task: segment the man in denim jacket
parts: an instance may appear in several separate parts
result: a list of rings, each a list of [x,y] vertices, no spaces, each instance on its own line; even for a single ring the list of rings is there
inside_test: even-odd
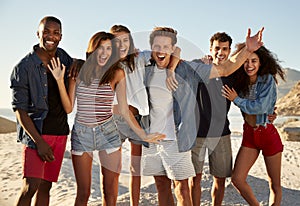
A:
[[[51,58],[59,58],[60,61],[68,70],[73,60],[63,49],[57,48],[62,36],[61,21],[53,16],[46,16],[40,22],[37,34],[40,42],[33,47],[33,51],[23,58],[14,68],[11,75],[11,86],[13,99],[12,106],[17,118],[17,129],[18,141],[24,143],[23,154],[23,187],[17,201],[17,205],[31,205],[32,196],[36,193],[36,205],[49,205],[49,193],[53,182],[57,181],[62,162],[69,130],[67,119],[67,113],[71,112],[64,109],[57,83],[48,68]],[[65,75],[65,84],[66,86],[67,75]]]
[[[170,57],[177,41],[176,31],[171,28],[163,27],[156,27],[150,36],[150,43],[152,51],[153,64],[146,68],[145,83],[148,92],[150,111],[150,132],[155,131],[167,134],[166,137],[159,145],[150,144],[150,147],[143,150],[143,174],[154,176],[158,192],[159,205],[174,205],[174,202],[171,189],[171,181],[174,181],[175,193],[177,199],[178,205],[192,205],[188,183],[188,178],[195,175],[194,169],[191,160],[191,149],[195,143],[198,125],[196,113],[198,115],[196,101],[197,89],[199,82],[208,82],[210,78],[222,76],[227,76],[235,71],[244,62],[251,52],[259,48],[262,44],[261,40],[263,28],[254,36],[250,38],[250,30],[248,31],[247,42],[247,46],[240,52],[222,65],[206,65],[200,61],[187,62],[183,61],[176,67],[177,89],[176,85],[169,85],[170,89],[177,90],[173,94],[167,93],[167,87],[164,81],[166,77],[167,70],[166,69],[170,61]],[[171,77],[174,79],[175,75]]]

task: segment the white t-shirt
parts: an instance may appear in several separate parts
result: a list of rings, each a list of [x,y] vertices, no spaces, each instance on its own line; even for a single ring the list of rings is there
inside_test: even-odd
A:
[[[153,75],[151,78],[149,85],[149,93],[150,97],[149,98],[151,103],[150,118],[150,133],[159,132],[167,135],[164,140],[175,140],[176,136],[173,112],[173,101],[172,92],[167,89],[165,80],[167,76],[166,69],[160,69],[155,66]]]
[[[124,64],[121,64],[125,72],[126,84],[126,91],[127,101],[128,105],[130,105],[138,109],[140,115],[149,115],[149,111],[148,98],[146,90],[144,85],[145,67],[145,66],[149,61],[151,57],[151,52],[149,51],[142,51],[144,52],[139,52],[139,54],[135,59],[135,70],[131,72],[129,68],[129,67]],[[113,103],[114,105],[118,104],[117,99],[115,94],[114,102]]]

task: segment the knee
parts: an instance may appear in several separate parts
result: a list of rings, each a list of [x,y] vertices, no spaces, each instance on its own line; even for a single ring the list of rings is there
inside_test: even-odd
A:
[[[37,191],[39,187],[41,181],[39,180],[41,179],[24,179],[24,181],[23,186],[21,191],[22,195],[22,196],[27,197],[32,197]]]
[[[194,188],[195,187],[201,187],[201,176],[197,175],[196,176],[189,179],[189,181],[190,187]]]
[[[217,188],[224,188],[225,186],[225,182],[226,178],[214,177],[214,186]]]
[[[27,197],[29,198],[33,197],[36,192],[37,192],[38,188],[38,187],[34,185],[35,186],[30,185],[26,185],[28,186],[23,187],[21,193],[23,197]]]
[[[158,190],[166,191],[167,189],[171,188],[171,180],[170,180],[166,178],[162,178],[156,177],[155,179],[155,183]]]
[[[185,198],[189,196],[190,194],[189,188],[187,184],[179,184],[175,186],[174,190],[177,197],[181,197]]]
[[[245,182],[247,180],[235,174],[232,174],[231,181],[234,186],[238,188],[241,187]]]
[[[42,180],[38,188],[39,188],[39,192],[41,190],[45,192],[49,192],[50,191],[52,187],[52,183],[47,181]]]

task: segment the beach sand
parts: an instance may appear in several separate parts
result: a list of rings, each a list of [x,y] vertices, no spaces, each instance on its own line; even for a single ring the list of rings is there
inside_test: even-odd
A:
[[[0,157],[1,161],[0,168],[0,206],[6,206],[13,205],[21,187],[22,181],[21,149],[22,145],[16,142],[16,132],[0,134]],[[282,205],[291,206],[300,205],[300,142],[283,141],[284,145],[284,151],[282,157],[282,188],[283,192]],[[58,182],[52,185],[50,206],[60,206],[73,205],[76,193],[76,185],[69,151],[67,151],[64,159],[62,168]],[[262,205],[268,205],[268,198],[269,192],[266,172],[262,155],[260,155],[257,161],[251,170],[248,177],[248,181]],[[125,143],[123,152],[124,154],[122,173],[120,177],[118,206],[129,206],[128,182],[129,178],[128,167],[128,150]],[[145,206],[158,205],[155,185],[152,177],[142,177],[142,184],[140,205]],[[89,205],[94,206],[101,205],[101,199],[99,171],[99,164],[94,160],[93,171],[93,181]],[[228,178],[226,184],[225,195],[223,205],[248,205],[236,191],[230,182],[230,178]],[[212,178],[209,174],[208,164],[206,159],[202,183],[202,205],[211,205],[210,193],[212,182]],[[241,136],[232,136],[233,157],[235,157],[241,142]]]

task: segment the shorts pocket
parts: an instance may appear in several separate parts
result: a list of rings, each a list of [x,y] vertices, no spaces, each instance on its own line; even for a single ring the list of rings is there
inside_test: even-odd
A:
[[[71,136],[72,139],[72,136],[82,137],[85,133],[86,131],[86,127],[78,123],[75,123],[73,126]]]
[[[104,135],[109,137],[110,136],[114,136],[118,134],[117,128],[115,122],[113,120],[109,120],[109,122],[107,122],[101,130],[102,130],[103,134]]]
[[[117,124],[123,122],[124,122],[124,120],[122,116],[120,115],[115,115],[114,113],[113,117],[113,121]]]

